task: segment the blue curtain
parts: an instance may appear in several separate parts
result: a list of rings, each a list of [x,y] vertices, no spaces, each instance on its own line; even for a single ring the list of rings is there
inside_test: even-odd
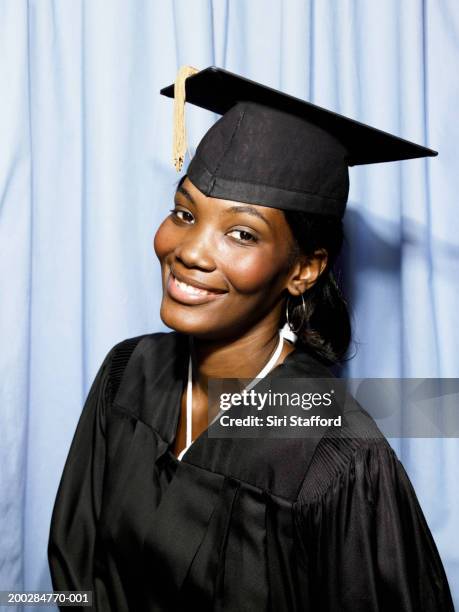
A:
[[[439,158],[352,168],[344,278],[352,307],[358,351],[346,374],[356,377],[459,377],[459,328],[454,317],[459,305],[458,122],[459,4],[451,0],[365,2],[361,0],[63,0],[0,0],[0,385],[0,589],[50,589],[46,549],[51,510],[66,455],[89,386],[108,348],[126,337],[164,329],[159,319],[160,277],[152,246],[155,230],[168,211],[177,177],[171,165],[172,104],[157,92],[172,81],[178,66],[186,63],[201,68],[215,64],[438,150]],[[441,554],[457,604],[459,600],[459,448],[458,439],[395,439],[394,445],[411,478]],[[187,108],[190,146],[194,147],[214,118],[200,109]]]

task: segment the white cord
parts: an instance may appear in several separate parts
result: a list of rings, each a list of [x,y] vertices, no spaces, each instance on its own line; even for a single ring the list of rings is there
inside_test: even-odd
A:
[[[181,460],[186,451],[187,451],[193,442],[192,437],[192,366],[191,349],[190,354],[188,368],[187,399],[186,402],[186,446],[180,453],[177,458]],[[283,330],[279,330],[279,340],[276,348],[272,356],[256,377],[245,387],[246,391],[252,389],[260,380],[266,376],[278,360],[283,348],[284,335]],[[210,427],[223,411],[220,411],[215,417],[209,425]],[[190,345],[192,341],[190,336]]]
[[[283,335],[279,332],[279,339],[278,344],[275,351],[270,359],[255,378],[247,385],[246,389],[248,390],[252,389],[258,382],[258,379],[264,378],[267,375],[279,358],[283,348]]]
[[[190,446],[192,442],[192,364],[191,353],[190,355],[188,369],[187,395],[186,402],[186,448]]]

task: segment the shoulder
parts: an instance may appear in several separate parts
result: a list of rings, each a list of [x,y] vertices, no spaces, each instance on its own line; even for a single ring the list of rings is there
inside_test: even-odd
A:
[[[331,427],[320,441],[317,446],[301,487],[298,498],[299,504],[308,504],[319,500],[335,491],[339,490],[340,484],[354,485],[365,487],[370,501],[377,482],[380,470],[386,470],[396,476],[396,472],[403,469],[396,454],[372,417],[351,398],[350,405],[345,408],[342,427]]]
[[[135,351],[144,355],[148,355],[157,352],[172,352],[180,349],[187,343],[187,337],[174,331],[170,332],[160,332],[140,335],[135,337],[125,339],[114,345],[108,354],[111,363],[121,365],[127,363],[134,352]]]
[[[141,335],[125,339],[115,344],[109,352],[105,360],[111,399],[116,396],[124,374],[129,365],[130,369],[136,371],[140,374],[144,369],[153,369],[157,366],[174,358],[182,352],[187,342],[187,337],[177,332],[160,332]]]
[[[336,378],[332,370],[318,359],[315,355],[302,345],[298,345],[291,353],[289,353],[282,364],[276,368],[276,375],[280,377],[297,378],[302,378],[306,376],[309,378]]]
[[[139,344],[145,348],[149,347],[154,348],[160,346],[173,345],[184,338],[184,336],[174,331],[169,332],[160,332],[145,334],[125,339],[119,342],[112,347],[109,353],[113,356],[117,356],[125,353],[132,354],[133,351]]]

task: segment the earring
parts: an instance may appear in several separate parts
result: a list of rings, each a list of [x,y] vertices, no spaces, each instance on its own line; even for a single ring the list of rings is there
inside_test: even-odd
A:
[[[301,321],[297,329],[293,329],[289,319],[289,305],[290,295],[287,299],[286,306],[286,318],[287,324],[291,331],[295,334],[301,329],[306,321],[306,307],[303,294],[301,294],[302,304],[302,316]]]

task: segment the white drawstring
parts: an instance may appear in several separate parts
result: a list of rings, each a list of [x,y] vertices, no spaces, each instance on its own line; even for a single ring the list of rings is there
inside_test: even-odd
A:
[[[191,345],[190,348],[190,354],[188,368],[187,396],[186,403],[186,446],[180,453],[177,458],[181,460],[183,456],[189,448],[193,442],[192,437],[192,368]],[[283,349],[283,341],[286,336],[284,329],[279,330],[279,342],[272,356],[256,377],[245,387],[246,391],[252,389],[259,381],[261,379],[265,377],[276,363]],[[224,411],[220,411],[215,417],[209,425],[210,426],[220,415]],[[192,342],[192,338],[190,336],[190,346]]]
[[[188,369],[187,395],[186,402],[186,449],[191,445],[192,441],[192,366],[191,351],[189,360]]]

